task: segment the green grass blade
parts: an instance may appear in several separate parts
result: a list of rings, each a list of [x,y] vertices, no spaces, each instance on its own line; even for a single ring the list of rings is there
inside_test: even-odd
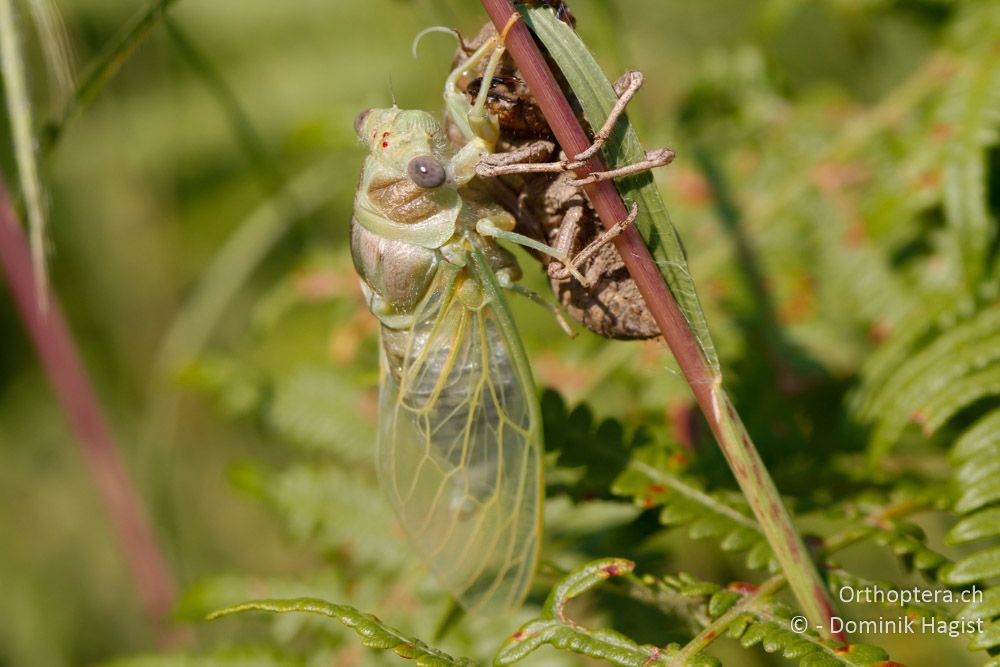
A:
[[[51,104],[53,113],[61,113],[73,92],[74,84],[74,72],[72,53],[65,26],[58,8],[53,0],[27,0],[27,5],[30,12],[46,64],[46,69],[50,82]]]
[[[45,252],[46,222],[44,195],[38,165],[30,99],[25,74],[25,67],[17,25],[18,18],[12,0],[0,0],[0,70],[2,74],[21,192],[27,216],[33,268],[37,278],[36,293],[44,304],[48,281]]]

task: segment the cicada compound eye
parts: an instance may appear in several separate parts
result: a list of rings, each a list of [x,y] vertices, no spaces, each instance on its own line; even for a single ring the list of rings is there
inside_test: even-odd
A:
[[[354,128],[356,133],[359,137],[363,139],[362,135],[362,131],[365,121],[372,110],[371,107],[360,112],[356,117],[354,121]]]
[[[442,185],[446,179],[446,173],[444,168],[438,160],[432,156],[428,155],[423,155],[412,158],[407,165],[407,175],[418,187],[428,189],[436,188]]]

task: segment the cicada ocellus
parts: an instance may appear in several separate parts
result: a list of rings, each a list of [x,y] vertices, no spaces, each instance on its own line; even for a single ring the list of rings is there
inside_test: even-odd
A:
[[[467,609],[497,611],[520,604],[528,589],[538,555],[543,491],[541,464],[542,439],[539,412],[531,371],[503,293],[514,286],[521,273],[514,256],[495,242],[497,237],[517,240],[512,216],[492,201],[474,174],[477,162],[490,151],[497,135],[496,121],[458,95],[452,102],[461,104],[468,143],[456,152],[439,123],[424,110],[371,109],[358,116],[354,127],[369,149],[357,190],[351,236],[352,255],[369,308],[381,323],[381,378],[377,443],[378,470],[384,489],[413,545],[446,589]],[[493,42],[478,49],[462,67],[472,67],[500,50]]]

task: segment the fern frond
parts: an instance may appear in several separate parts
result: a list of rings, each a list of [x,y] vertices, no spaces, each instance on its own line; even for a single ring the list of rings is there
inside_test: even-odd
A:
[[[371,446],[374,441],[373,421],[364,419],[365,398],[355,382],[329,369],[305,368],[278,382],[275,387],[273,400],[267,412],[267,421],[276,434],[283,439],[311,451],[333,454],[338,460],[350,463],[369,462],[371,458]]]
[[[878,461],[891,449],[912,422],[920,422],[926,435],[931,435],[959,411],[982,398],[1000,393],[1000,310],[986,306],[971,317],[963,319],[940,332],[929,344],[915,350],[891,372],[882,377],[881,368],[867,377],[866,384],[855,404],[861,418],[875,425],[869,446],[871,458]],[[897,357],[903,348],[895,348],[888,356]],[[908,342],[917,343],[911,335]]]
[[[1000,423],[1000,409],[995,409],[979,419],[956,440],[951,452],[956,499],[954,509],[962,517],[951,529],[945,538],[952,544],[979,545],[976,549],[942,572],[941,579],[947,584],[957,586],[979,586],[983,593],[981,600],[974,600],[960,611],[960,618],[983,622],[983,629],[970,643],[970,650],[987,650],[995,654],[1000,646],[1000,547],[996,544],[1000,533]]]
[[[334,604],[315,598],[282,599],[251,601],[214,612],[208,616],[209,620],[247,611],[265,611],[278,613],[305,612],[324,615],[335,619],[358,634],[365,646],[377,649],[391,650],[401,657],[414,660],[419,667],[474,667],[477,663],[465,658],[455,658],[442,651],[430,647],[420,640],[412,638],[385,624],[376,616],[361,612],[349,606]]]
[[[995,47],[995,36],[1000,29],[1000,12],[994,3],[973,3],[960,29],[966,39],[961,48],[970,55],[970,71],[954,77],[949,90],[942,96],[945,101],[940,120],[950,133],[944,157],[942,172],[945,218],[956,238],[966,286],[977,285],[987,268],[987,260],[996,237],[996,221],[992,219],[988,203],[985,150],[998,141],[997,127],[1000,123],[1000,54]]]
[[[622,634],[606,629],[593,630],[577,624],[567,617],[565,609],[569,601],[594,588],[611,577],[631,574],[635,563],[622,559],[609,558],[591,562],[576,569],[558,582],[548,597],[538,618],[522,626],[501,646],[494,660],[494,665],[504,666],[513,664],[523,659],[543,645],[551,646],[626,667],[667,667],[678,664],[670,659],[677,649],[676,644],[664,649],[649,645],[640,645]],[[683,664],[695,667],[722,667],[715,658],[699,654]]]
[[[175,610],[175,615],[178,619],[192,622],[201,621],[214,610],[231,607],[256,597],[287,599],[305,597],[318,597],[338,599],[348,595],[344,579],[339,572],[328,571],[319,575],[300,578],[276,577],[262,577],[239,575],[221,575],[202,580],[189,587],[183,594]]]
[[[873,538],[875,543],[889,548],[895,556],[902,558],[907,565],[931,578],[941,568],[949,564],[948,559],[943,555],[933,550],[926,545],[926,535],[922,529],[914,523],[902,521],[893,521],[889,525],[875,528]]]
[[[659,519],[664,525],[675,527],[686,526],[692,539],[716,539],[725,551],[747,554],[746,565],[754,570],[767,567],[772,571],[777,570],[777,563],[767,541],[742,497],[737,494],[709,493],[704,491],[696,480],[683,476],[666,472],[671,466],[670,456],[663,448],[647,447],[637,451],[629,462],[628,467],[613,484],[612,491],[617,495],[631,497],[635,503],[644,508],[662,506]]]
[[[759,643],[767,653],[781,652],[783,657],[797,661],[802,667],[852,665],[880,665],[889,657],[878,647],[863,644],[843,645],[822,638],[812,629],[797,631],[792,629],[793,610],[772,596],[786,584],[783,575],[775,575],[759,586],[738,582],[722,587],[683,574],[680,579],[669,577],[664,579],[664,584],[676,587],[692,598],[700,600],[706,619],[703,630],[681,649],[671,654],[674,660],[671,665],[687,665],[692,656],[697,655],[719,637],[725,635],[738,640],[746,649]]]
[[[351,555],[375,570],[389,573],[404,564],[410,553],[399,540],[393,538],[393,519],[373,479],[335,465],[321,465],[299,464],[264,479],[262,485],[266,501],[281,514],[288,529],[294,538],[301,541],[314,541],[322,549],[331,552],[349,547]]]
[[[755,615],[747,614],[731,625],[726,634],[740,643],[745,649],[758,644],[768,653],[781,652],[782,657],[796,661],[802,667],[836,667],[846,665],[858,666],[881,665],[889,658],[883,649],[865,644],[836,645],[809,634],[801,634],[788,629],[792,614],[790,610],[775,603],[765,610],[758,610]]]

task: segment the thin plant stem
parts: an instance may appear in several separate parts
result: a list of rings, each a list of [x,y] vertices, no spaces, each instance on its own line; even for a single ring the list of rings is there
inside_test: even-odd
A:
[[[821,578],[736,410],[722,386],[722,378],[709,364],[688,322],[665,282],[637,229],[631,227],[614,239],[614,243],[693,392],[739,484],[766,536],[804,612],[814,624],[828,631],[834,608]],[[523,21],[516,21],[507,32],[506,45],[560,145],[567,155],[577,155],[589,147],[589,140]],[[610,229],[627,215],[626,208],[614,185],[609,180],[585,185],[586,193],[606,228]],[[498,32],[502,32],[516,13],[509,0],[481,0]],[[604,167],[596,155],[576,173],[581,178]]]
[[[25,329],[34,347],[57,400],[68,421],[118,540],[134,585],[147,616],[161,629],[176,599],[177,587],[172,574],[160,550],[140,497],[129,478],[110,428],[57,300],[50,293],[47,310],[43,311],[35,295],[37,282],[26,241],[4,185],[0,180],[0,266]]]

